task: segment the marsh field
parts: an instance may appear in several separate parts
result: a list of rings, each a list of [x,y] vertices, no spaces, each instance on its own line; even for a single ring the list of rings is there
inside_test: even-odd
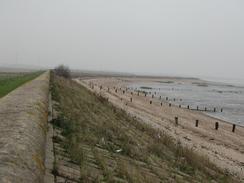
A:
[[[192,149],[185,146],[180,142],[171,137],[165,130],[155,128],[136,117],[128,114],[125,110],[114,105],[106,98],[99,93],[95,93],[75,81],[62,78],[52,74],[51,77],[51,89],[54,111],[54,117],[52,123],[54,127],[54,134],[53,138],[55,159],[53,172],[56,180],[66,180],[76,182],[240,182],[235,177],[226,170],[218,168],[215,164],[211,162],[207,156],[199,154]]]

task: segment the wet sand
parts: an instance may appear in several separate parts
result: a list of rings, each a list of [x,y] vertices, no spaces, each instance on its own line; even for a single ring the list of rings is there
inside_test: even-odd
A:
[[[76,79],[76,81],[93,91],[100,94],[105,97],[116,106],[125,110],[130,114],[136,117],[158,129],[163,131],[170,135],[176,140],[188,147],[192,148],[197,152],[205,155],[220,168],[228,170],[231,174],[239,177],[244,182],[244,128],[237,126],[234,134],[232,131],[232,124],[226,122],[209,116],[199,111],[193,111],[175,106],[170,107],[165,101],[161,107],[159,96],[156,95],[153,99],[149,94],[146,98],[141,92],[138,97],[135,91],[132,96],[130,91],[128,91],[123,94],[123,90],[130,84],[134,82],[142,82],[156,80],[160,78],[122,78],[96,78],[83,80],[81,79]],[[219,122],[219,129],[215,131],[215,122]],[[195,128],[195,121],[199,119],[199,126]],[[175,117],[178,117],[178,125],[175,124]],[[100,90],[100,85],[104,86],[102,90]],[[90,86],[90,84],[94,85],[93,90]],[[117,88],[117,94],[114,88]],[[153,104],[149,104],[151,100]],[[192,83],[192,80],[188,81]],[[132,103],[130,100],[132,97]],[[108,87],[110,88],[108,92]]]

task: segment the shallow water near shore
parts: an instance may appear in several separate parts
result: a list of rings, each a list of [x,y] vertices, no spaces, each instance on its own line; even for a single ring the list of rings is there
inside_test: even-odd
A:
[[[166,97],[169,98],[168,102],[177,105],[181,105],[186,108],[187,105],[189,105],[191,109],[197,109],[197,107],[201,110],[207,109],[213,111],[215,107],[217,112],[204,112],[208,115],[239,125],[244,126],[244,87],[236,86],[229,84],[220,83],[214,82],[210,82],[198,80],[190,82],[188,81],[180,80],[178,81],[169,81],[147,82],[140,82],[129,85],[130,88],[134,90],[138,90],[152,93],[156,92],[155,98],[159,98],[159,96],[162,96],[162,100],[166,101]],[[221,108],[223,108],[223,112],[221,112]]]

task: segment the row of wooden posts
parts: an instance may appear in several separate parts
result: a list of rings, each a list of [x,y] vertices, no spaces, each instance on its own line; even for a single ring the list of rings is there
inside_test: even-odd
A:
[[[219,128],[219,122],[215,122],[215,130],[218,130]],[[234,133],[236,128],[236,124],[232,124],[232,132]],[[179,123],[179,118],[177,117],[175,117],[175,124],[178,125]],[[196,120],[195,123],[195,127],[198,127],[199,125],[199,120]]]
[[[213,112],[217,112],[216,108],[212,109],[214,110],[209,110],[205,107],[204,109],[201,109],[197,106],[196,110],[195,108],[190,108],[189,104],[187,107],[187,109],[191,110],[204,111]],[[114,88],[116,93],[118,92],[118,90],[115,86]],[[123,90],[123,94],[125,94],[125,91],[128,91],[128,88],[125,89],[127,90]],[[137,91],[137,95],[139,96],[140,92],[141,91]],[[154,95],[155,93],[156,96],[156,92],[154,92],[154,93],[153,95],[152,93],[152,98],[154,98]],[[167,100],[165,101],[169,101],[169,98],[168,97],[164,98]],[[100,90],[102,90],[103,86],[102,88],[102,84],[100,87]],[[220,112],[223,112],[223,108],[222,109],[221,107]],[[144,93],[145,98],[147,95],[147,93]],[[160,95],[159,99],[161,100],[162,98]],[[179,108],[182,108],[181,104],[180,106],[179,104]],[[108,93],[110,91],[109,87],[108,89]],[[169,103],[170,108],[171,107],[171,103]],[[176,101],[175,97],[173,100],[174,101]],[[131,95],[133,95],[133,92],[131,92]],[[152,104],[152,101],[150,101],[150,104]],[[93,88],[94,88],[93,84],[92,87]],[[121,90],[121,88],[118,89]],[[182,99],[179,100],[182,101]],[[162,107],[162,104],[161,105]]]
[[[197,107],[196,109],[191,109],[189,105],[188,104],[187,109],[202,111],[208,111],[206,107],[205,106],[204,110],[200,110],[198,106]],[[219,122],[215,122],[215,130],[218,130],[219,128]],[[236,128],[236,124],[232,124],[232,132],[234,133]],[[177,117],[175,117],[175,124],[178,125],[179,123],[179,118]],[[195,123],[195,127],[198,127],[199,125],[199,120],[196,120]],[[118,91],[118,89],[114,87],[116,94]],[[133,100],[132,96],[130,99],[130,102],[134,101]],[[171,105],[173,104],[169,103],[169,107],[173,106]],[[213,112],[216,112],[216,108],[214,108]],[[123,92],[123,94],[125,94],[125,90],[121,91]],[[167,102],[169,99],[167,96],[166,98]],[[220,111],[223,112],[223,108],[221,108]],[[100,86],[100,90],[102,90],[102,86]],[[154,98],[154,94],[152,94],[152,98]],[[150,100],[150,104],[152,104],[152,100]],[[160,105],[162,106],[163,104],[161,101]],[[179,108],[182,108],[181,104],[180,106],[179,104]],[[137,94],[139,97],[139,90]],[[146,92],[145,94],[145,98],[147,96]],[[108,93],[110,89],[108,87]],[[131,92],[131,95],[133,95],[133,92]],[[128,90],[126,87],[126,91]],[[160,99],[162,98],[160,95]],[[91,87],[94,88],[94,86]],[[121,90],[121,88],[119,89]],[[175,102],[175,99],[174,100]],[[126,104],[127,106],[127,103]]]
[[[212,110],[207,109],[207,107],[203,108],[205,109],[200,109],[198,105],[196,108],[190,108],[190,104],[189,106],[188,104],[186,108],[190,110],[204,111],[209,112],[217,112],[217,109],[215,108]],[[181,104],[179,104],[178,108],[179,106],[179,108],[183,108]],[[170,107],[173,105],[170,103],[168,103],[169,107]],[[220,112],[223,112],[223,108],[222,109],[221,107]],[[152,104],[152,100],[151,99],[149,103]],[[132,96],[130,99],[131,103],[132,101]],[[161,101],[160,105],[162,106],[163,104]]]
[[[209,112],[217,112],[216,108],[215,108],[212,110],[208,110],[206,106],[204,109],[200,109],[198,105],[196,108],[190,108],[190,104],[189,106],[188,104],[186,108],[190,110],[204,111]],[[128,88],[125,88],[127,89],[122,91],[124,95],[126,93],[124,92],[128,90]],[[114,89],[117,94],[118,90],[115,86],[114,88]],[[156,92],[153,92],[155,93],[151,95],[153,96],[151,97],[154,98],[154,95],[155,94],[156,96]],[[140,92],[141,91],[137,91],[137,95],[139,96]],[[169,98],[168,97],[164,98],[167,100],[165,101],[169,101]],[[102,84],[100,87],[100,90],[102,90],[103,86],[102,88]],[[169,103],[169,107],[173,106],[171,105],[173,104]],[[223,112],[223,108],[222,109],[221,107],[220,112]],[[144,93],[145,98],[147,95],[147,93]],[[182,108],[182,105],[177,106],[180,108]],[[162,96],[160,96],[159,99],[161,100],[162,98]],[[109,87],[108,89],[108,93],[110,91]],[[176,101],[175,97],[173,100],[174,101]],[[133,95],[133,92],[131,92],[131,95]],[[152,101],[150,101],[150,104],[152,104]],[[132,103],[132,98],[130,99],[131,101]],[[162,102],[161,101],[161,106],[162,106]],[[121,90],[121,88],[118,89]],[[182,99],[179,100],[182,101]]]

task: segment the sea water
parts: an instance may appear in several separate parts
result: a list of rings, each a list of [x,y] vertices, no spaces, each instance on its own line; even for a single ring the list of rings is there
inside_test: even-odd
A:
[[[157,93],[155,97],[162,96],[162,100],[165,100],[167,96],[170,102],[177,105],[181,105],[185,107],[189,105],[190,107],[196,109],[198,106],[200,110],[204,110],[206,106],[208,110],[212,110],[216,107],[216,112],[204,112],[207,114],[214,117],[239,125],[244,126],[244,87],[239,84],[238,86],[236,85],[220,83],[219,82],[207,81],[202,82],[201,80],[197,81],[189,82],[184,82],[184,80],[177,81],[161,82],[162,81],[152,82],[144,82],[134,83],[129,86],[134,90],[139,90],[147,92]],[[223,108],[223,112],[221,112],[221,108]]]

